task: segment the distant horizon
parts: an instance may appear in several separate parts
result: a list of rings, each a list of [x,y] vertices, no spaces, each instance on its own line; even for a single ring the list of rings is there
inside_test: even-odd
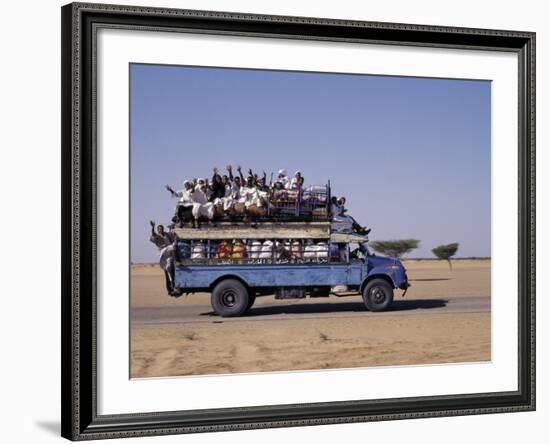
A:
[[[154,263],[158,258],[156,248],[149,241],[149,220],[168,225],[176,203],[164,189],[166,183],[179,190],[184,179],[210,177],[215,166],[224,174],[226,164],[241,164],[245,172],[250,168],[259,174],[265,169],[269,181],[270,173],[284,167],[291,176],[298,169],[305,175],[305,185],[323,184],[330,179],[334,195],[347,197],[348,214],[372,229],[370,240],[415,238],[420,240],[420,248],[408,254],[418,254],[418,259],[431,259],[431,248],[457,241],[460,245],[456,258],[491,258],[491,153],[490,120],[491,85],[488,81],[316,73],[132,64],[130,68],[131,256],[132,263]]]

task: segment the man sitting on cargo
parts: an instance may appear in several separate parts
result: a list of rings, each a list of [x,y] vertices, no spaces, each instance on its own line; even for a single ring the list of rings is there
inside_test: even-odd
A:
[[[262,208],[263,207],[267,207],[269,203],[270,191],[271,191],[269,186],[267,185],[266,180],[266,174],[264,170],[263,172],[263,177],[257,182],[256,186],[261,203]]]
[[[254,179],[252,175],[247,177],[246,186],[242,188],[242,197],[244,201],[245,207],[248,209],[250,206],[255,205],[260,208],[262,205],[261,199],[257,188],[255,184]]]
[[[179,223],[182,229],[185,221],[192,221],[192,201],[190,195],[193,189],[193,186],[191,182],[186,179],[183,184],[183,190],[175,191],[168,185],[165,186],[166,190],[170,192],[173,198],[178,198],[178,202],[175,211],[175,215],[173,221]]]
[[[158,225],[155,232],[155,222],[150,220],[151,230],[151,234],[150,241],[155,244],[159,251],[159,264],[165,275],[165,283],[167,292],[171,296],[179,296],[174,287],[174,277],[175,251],[174,245],[175,237],[172,232],[166,232],[163,225]]]
[[[282,187],[288,189],[289,187],[290,182],[288,177],[287,174],[286,170],[282,169],[281,169],[278,171],[277,182],[279,182],[284,186]]]
[[[230,197],[232,192],[232,183],[228,175],[224,174],[222,177],[223,183],[224,183],[225,191],[224,197]]]
[[[302,186],[304,181],[300,171],[296,171],[294,176],[291,180],[288,187],[291,190],[297,190]]]
[[[225,185],[221,176],[218,171],[218,170],[215,166],[213,169],[213,174],[210,186],[211,194],[209,198],[209,201],[213,202],[217,199],[221,199],[221,198],[225,197]]]
[[[221,205],[225,213],[230,210],[234,202],[234,193],[233,184],[230,179],[228,175],[222,175],[222,182],[224,186],[224,192],[223,196],[215,199],[214,202],[215,205]]]
[[[200,228],[200,217],[206,217],[211,225],[214,215],[214,204],[208,201],[208,191],[205,179],[199,179],[197,184],[190,196],[193,204],[192,212],[193,218],[193,228]]]
[[[335,197],[333,197],[331,204],[331,213],[334,214],[334,210],[338,212],[335,216],[333,215],[333,220],[338,221],[347,222],[351,222],[352,230],[361,235],[368,235],[372,229],[365,227],[361,226],[352,216],[346,215],[347,209],[345,208],[346,198],[342,197],[336,201],[336,205],[334,207]]]
[[[233,176],[232,166],[230,164],[226,167],[229,174],[229,179],[232,185],[232,198],[236,201],[240,199],[241,190],[243,186],[244,181],[244,177],[242,176],[241,167],[239,166],[236,167],[238,172],[239,172],[239,176]]]
[[[266,192],[266,193],[270,191],[270,186],[267,184],[267,180],[265,171],[263,171],[263,175],[261,179],[257,182],[257,188],[261,191]]]

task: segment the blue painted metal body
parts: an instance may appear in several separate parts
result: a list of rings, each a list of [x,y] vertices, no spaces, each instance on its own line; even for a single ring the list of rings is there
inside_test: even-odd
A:
[[[208,289],[212,289],[216,283],[225,278],[238,278],[251,288],[271,287],[314,287],[343,285],[362,288],[369,279],[376,277],[382,277],[391,280],[394,288],[406,289],[408,285],[405,269],[399,260],[367,254],[363,259],[354,259],[347,263],[301,264],[229,264],[209,265],[205,264],[179,265],[175,268],[175,287],[186,292],[190,292]]]

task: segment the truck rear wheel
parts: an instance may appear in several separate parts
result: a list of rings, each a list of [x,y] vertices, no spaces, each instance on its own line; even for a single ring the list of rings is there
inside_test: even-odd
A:
[[[234,279],[227,279],[217,284],[213,290],[211,296],[211,304],[215,312],[222,317],[234,317],[242,315],[247,310],[249,302],[249,298],[248,291],[244,285],[239,281]]]
[[[366,285],[363,291],[363,300],[368,310],[375,312],[387,310],[391,305],[393,301],[393,288],[385,279],[374,279]]]

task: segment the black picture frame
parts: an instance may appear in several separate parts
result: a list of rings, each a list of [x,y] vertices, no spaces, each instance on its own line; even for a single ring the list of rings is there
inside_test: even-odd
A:
[[[275,16],[94,4],[74,3],[62,7],[62,98],[62,432],[62,436],[72,440],[110,438],[356,422],[535,410],[535,33],[529,32],[461,28],[314,18]],[[518,150],[519,165],[518,300],[518,391],[504,392],[318,403],[111,415],[97,415],[96,344],[96,179],[97,175],[95,133],[96,110],[94,73],[95,31],[99,27],[197,32],[278,38],[303,39],[513,52],[517,54],[519,69],[519,127]]]

